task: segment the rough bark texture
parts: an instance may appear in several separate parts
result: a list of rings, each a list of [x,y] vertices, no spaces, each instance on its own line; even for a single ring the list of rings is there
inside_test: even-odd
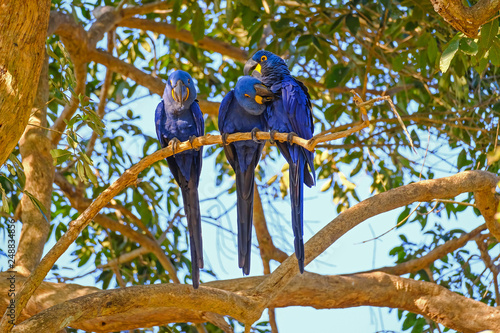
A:
[[[49,98],[48,58],[45,59],[41,73],[33,109],[28,125],[20,141],[19,146],[26,178],[25,190],[41,202],[45,209],[43,216],[40,209],[33,204],[26,193],[21,200],[21,220],[23,224],[15,260],[16,264],[15,270],[22,274],[29,274],[40,261],[50,228],[50,211],[54,173],[53,159],[50,153],[51,143],[47,136],[47,131],[41,127],[47,127],[47,102]]]
[[[195,291],[188,286],[167,284],[130,287],[106,291],[100,291],[96,288],[67,284],[43,282],[26,308],[21,319],[34,316],[16,327],[12,332],[40,332],[40,329],[56,329],[65,325],[89,331],[103,332],[116,331],[175,322],[208,322],[206,312],[193,310],[184,307],[192,302],[200,309],[209,303],[218,307],[216,300],[222,295],[227,295],[225,301],[245,306],[245,302],[234,293],[240,294],[258,286],[266,277],[258,276],[202,284],[199,290]],[[477,332],[489,329],[496,332],[500,331],[500,310],[452,292],[436,284],[398,277],[379,272],[334,276],[324,276],[307,272],[302,275],[295,276],[278,297],[269,304],[273,307],[309,306],[319,309],[345,308],[360,306],[374,306],[399,308],[423,315],[435,321],[461,332]],[[6,292],[7,281],[1,273],[0,278],[0,292]],[[247,315],[233,310],[233,315]],[[19,283],[23,282],[25,278],[18,278]],[[7,305],[3,302],[0,309]]]
[[[449,24],[469,37],[474,38],[478,35],[479,28],[488,21],[491,17],[495,16],[500,8],[500,1],[496,0],[481,0],[471,7],[465,7],[463,2],[460,0],[431,0],[435,11],[445,19]]]
[[[49,20],[50,1],[46,0],[35,1],[31,0],[1,0],[0,5],[0,142],[2,146],[0,153],[0,167],[4,163],[16,145],[28,122],[37,87],[39,76],[44,58],[46,34]]]

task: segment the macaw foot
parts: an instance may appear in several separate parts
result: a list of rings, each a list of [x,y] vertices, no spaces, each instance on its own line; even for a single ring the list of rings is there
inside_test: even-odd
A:
[[[274,145],[276,142],[274,138],[276,133],[277,133],[279,132],[275,130],[271,130],[270,132],[270,136],[269,143]]]
[[[175,155],[177,151],[178,147],[178,145],[182,142],[180,141],[175,137],[174,138],[169,141],[171,142],[169,142],[172,146],[173,155]]]
[[[193,147],[193,141],[198,137],[194,135],[193,135],[189,137],[189,141],[191,145],[192,148],[197,151],[200,151],[201,147]]]
[[[223,146],[227,146],[229,143],[227,141],[227,136],[230,134],[226,133],[222,133],[221,137],[223,145]]]
[[[251,132],[252,140],[257,143],[261,143],[259,142],[261,141],[256,138],[256,134],[259,130],[259,129],[255,127],[256,128],[253,128]]]
[[[290,132],[287,136],[287,142],[291,145],[293,145],[293,137],[295,136],[299,136],[294,132]]]

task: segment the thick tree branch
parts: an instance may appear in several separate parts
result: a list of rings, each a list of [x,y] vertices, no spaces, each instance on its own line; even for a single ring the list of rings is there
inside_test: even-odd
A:
[[[50,211],[54,173],[53,159],[50,153],[52,146],[45,129],[47,125],[47,102],[49,98],[48,55],[45,57],[40,76],[37,92],[30,121],[19,143],[23,166],[26,177],[25,190],[41,202],[45,210],[42,215],[39,208],[34,205],[27,194],[23,195],[21,202],[21,220],[23,224],[15,260],[16,264],[15,270],[21,274],[28,275],[40,261],[50,228]]]
[[[26,0],[14,0],[2,2],[0,13],[0,141],[2,145],[0,152],[0,167],[4,163],[18,142],[24,131],[29,119],[45,54],[45,38],[48,25],[51,2],[47,0],[40,1]]]
[[[449,177],[422,181],[397,188],[378,194],[363,201],[345,211],[312,237],[305,245],[305,265],[309,263],[322,253],[339,238],[357,225],[369,218],[399,207],[403,207],[417,201],[429,201],[433,199],[442,199],[454,197],[465,192],[483,192],[494,190],[499,180],[498,176],[485,171],[465,171]],[[281,264],[256,290],[254,296],[258,299],[271,301],[298,272],[297,258],[293,254]]]
[[[265,276],[219,281],[202,284],[196,292],[188,286],[167,284],[130,287],[100,292],[96,288],[82,287],[75,285],[43,282],[30,302],[22,319],[38,314],[18,325],[13,332],[41,332],[36,330],[45,323],[54,329],[61,326],[61,322],[66,320],[65,325],[88,331],[104,332],[124,330],[147,326],[162,325],[172,322],[207,322],[201,312],[190,310],[188,306],[205,306],[209,301],[216,306],[227,302],[219,296],[229,297],[230,302],[239,305],[246,304],[244,296],[236,296],[236,293],[243,294],[255,288],[265,280]],[[500,331],[500,310],[450,291],[443,287],[429,282],[417,281],[379,272],[334,276],[324,276],[306,272],[302,275],[295,276],[282,292],[269,305],[273,307],[310,306],[319,309],[346,308],[364,305],[397,308],[423,315],[450,328],[463,332],[477,332],[489,329],[495,331]],[[0,274],[0,293],[6,295],[5,291],[8,287],[8,281]],[[0,299],[1,304],[0,308],[6,306],[5,299]],[[24,278],[19,277],[17,283],[22,283]],[[44,301],[37,304],[35,299]]]
[[[487,188],[483,190],[475,192],[475,197],[476,207],[478,208],[485,219],[487,228],[494,237],[500,242],[500,225],[495,215],[497,213],[499,206],[499,197],[495,193],[494,189],[489,189]]]
[[[478,35],[478,29],[500,10],[500,1],[496,0],[479,0],[476,4],[471,7],[465,7],[461,0],[431,0],[435,11],[440,15],[451,25],[457,30],[462,32],[469,37],[474,38]]]

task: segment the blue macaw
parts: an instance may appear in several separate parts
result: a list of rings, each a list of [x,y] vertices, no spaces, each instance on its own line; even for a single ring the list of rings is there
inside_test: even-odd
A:
[[[229,162],[235,171],[236,179],[237,205],[238,235],[238,253],[239,265],[245,275],[249,275],[250,267],[251,244],[253,213],[253,202],[255,169],[260,159],[264,143],[255,139],[255,131],[268,131],[268,129],[264,114],[268,103],[273,100],[274,94],[256,78],[246,76],[239,79],[234,89],[227,94],[222,101],[219,110],[218,123],[219,129],[222,134],[224,143],[228,134],[239,132],[252,132],[254,140],[239,141],[224,145],[225,154]]]
[[[188,140],[192,141],[195,137],[204,135],[204,119],[197,100],[196,88],[192,78],[188,73],[181,70],[178,70],[170,74],[163,94],[162,101],[158,104],[155,115],[155,125],[158,138],[162,147],[166,147],[171,140],[175,155],[167,157],[168,166],[181,190],[188,225],[192,266],[192,282],[195,289],[199,287],[199,271],[203,266],[202,238],[201,221],[198,193],[198,187],[202,164],[202,149],[190,150],[175,154],[178,142]]]
[[[261,50],[254,54],[252,58],[247,61],[244,68],[245,76],[254,70],[258,72],[257,77],[276,94],[281,97],[274,100],[272,107],[266,112],[268,124],[271,130],[271,138],[273,138],[273,132],[282,132],[289,133],[288,142],[275,142],[289,164],[289,180],[292,214],[292,224],[295,241],[294,240],[295,253],[298,260],[300,272],[303,273],[304,266],[303,217],[303,186],[304,182],[308,187],[315,185],[314,154],[309,150],[291,143],[293,134],[306,139],[312,138],[314,129],[310,96],[304,84],[293,77],[283,59],[269,51]],[[311,174],[307,169],[308,164]]]

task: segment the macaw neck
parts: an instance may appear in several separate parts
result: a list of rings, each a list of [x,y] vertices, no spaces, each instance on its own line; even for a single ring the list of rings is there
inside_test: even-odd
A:
[[[193,102],[189,100],[182,104],[179,102],[177,102],[170,98],[163,96],[163,100],[165,105],[165,111],[178,117],[185,113],[185,112],[190,110],[191,105]]]
[[[274,64],[272,68],[267,68],[267,70],[263,71],[262,75],[260,78],[263,83],[267,86],[270,87],[277,83],[278,82],[280,82],[287,77],[291,77],[290,72],[286,64],[278,63],[280,64]]]

